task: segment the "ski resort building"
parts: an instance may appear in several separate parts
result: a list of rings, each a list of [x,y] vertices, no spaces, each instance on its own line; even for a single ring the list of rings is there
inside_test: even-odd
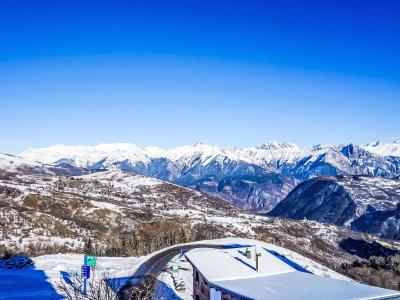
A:
[[[258,247],[245,248],[241,247],[228,249],[197,249],[187,252],[185,256],[193,267],[193,300],[227,300],[262,299],[277,300],[288,299],[292,300],[301,299],[315,300],[360,299],[400,300],[400,292],[380,288],[349,281],[315,275],[293,262],[273,251]]]

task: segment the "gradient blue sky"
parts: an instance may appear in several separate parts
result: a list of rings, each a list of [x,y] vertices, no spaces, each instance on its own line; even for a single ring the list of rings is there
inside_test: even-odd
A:
[[[0,5],[0,152],[17,153],[26,148],[57,144],[94,144],[104,142],[131,142],[140,146],[155,145],[167,148],[200,141],[226,147],[256,145],[270,139],[283,140],[300,144],[366,142],[400,137],[400,1],[179,1],[33,1],[1,0]]]

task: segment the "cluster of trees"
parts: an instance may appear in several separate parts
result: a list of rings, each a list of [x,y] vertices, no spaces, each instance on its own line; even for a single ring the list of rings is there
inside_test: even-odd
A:
[[[101,256],[142,256],[172,245],[200,240],[220,238],[225,236],[223,229],[211,223],[200,223],[192,225],[180,219],[175,220],[169,220],[140,224],[133,231],[123,231],[123,227],[118,227],[114,230],[110,232],[93,234],[90,238],[85,239],[83,248],[70,243],[61,244],[55,243],[44,243],[38,242],[26,244],[23,251],[18,251],[30,256],[35,256],[47,254],[73,252],[91,254]],[[15,251],[0,246],[0,258],[12,256]],[[0,230],[0,237],[5,233]]]
[[[28,255],[33,257],[46,254],[63,253],[69,253],[74,252],[79,253],[81,249],[77,249],[71,246],[66,244],[51,243],[43,243],[38,242],[34,243],[30,243],[24,246],[24,254]]]
[[[343,274],[352,278],[358,281],[373,285],[378,286],[385,288],[400,290],[400,255],[393,255],[395,256],[377,257],[370,257],[369,259],[361,260],[356,260],[351,263],[345,263],[341,265],[341,270]]]
[[[0,259],[8,259],[13,256],[17,254],[16,252],[11,249],[10,249],[3,245],[0,245]]]
[[[144,224],[142,225],[133,232],[122,232],[108,238],[105,249],[102,249],[103,255],[110,256],[141,256],[175,244],[187,242],[186,232],[184,227],[178,223],[170,221],[165,222],[160,222]]]
[[[15,179],[17,175],[17,173],[12,172],[8,172],[1,170],[0,171],[0,180],[7,180],[5,181]]]
[[[142,224],[133,232],[117,232],[107,236],[102,244],[106,246],[100,246],[94,239],[88,239],[85,241],[84,252],[90,254],[102,256],[142,256],[176,244],[185,243],[198,240],[220,238],[224,236],[224,231],[213,225],[205,223],[192,226],[181,221],[173,221],[169,220],[150,223]]]

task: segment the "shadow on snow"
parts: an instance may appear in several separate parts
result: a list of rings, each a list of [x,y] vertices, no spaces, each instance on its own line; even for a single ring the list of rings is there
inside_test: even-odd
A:
[[[287,264],[292,267],[298,271],[306,273],[313,274],[313,273],[307,270],[298,264],[289,259],[282,255],[272,250],[268,250],[264,248],[263,249],[276,257]]]
[[[20,269],[0,269],[0,299],[14,300],[31,299],[63,299],[50,283],[44,271],[35,269],[35,266],[30,266]]]

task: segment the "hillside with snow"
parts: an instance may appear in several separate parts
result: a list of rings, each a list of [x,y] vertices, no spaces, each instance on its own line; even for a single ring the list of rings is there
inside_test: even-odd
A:
[[[39,251],[47,245],[57,245],[70,250],[78,249],[83,246],[83,237],[99,240],[99,246],[107,244],[106,240],[107,236],[113,233],[134,232],[139,225],[151,222],[158,222],[169,219],[173,220],[178,219],[203,220],[204,215],[210,214],[216,218],[223,218],[240,211],[225,201],[205,195],[201,193],[152,178],[126,173],[119,170],[113,170],[74,177],[57,176],[52,174],[44,174],[24,175],[12,173],[8,173],[0,175],[0,207],[1,243],[16,250],[39,247]]]
[[[0,170],[11,172],[24,172],[22,171],[31,172],[44,172],[44,165],[41,163],[37,161],[23,158],[22,157],[13,155],[0,153]]]
[[[208,193],[229,201],[239,207],[251,210],[269,211],[287,195],[299,182],[320,176],[353,175],[366,175],[387,178],[394,178],[400,176],[400,163],[399,142],[370,144],[365,146],[349,145],[318,145],[303,147],[284,142],[273,142],[253,147],[226,149],[204,144],[197,144],[166,150],[155,147],[140,148],[132,144],[102,144],[95,146],[73,146],[57,145],[44,148],[32,148],[22,152],[20,156],[30,161],[36,161],[62,168],[73,168],[76,176],[80,171],[91,172],[116,167],[124,171],[149,176]]]
[[[400,239],[400,181],[375,177],[352,175],[354,176],[322,177],[315,178],[300,184],[282,201],[271,211],[267,214],[271,216],[282,216],[300,220],[307,219],[330,223],[342,226],[347,226],[356,231],[360,231],[372,233],[388,239]]]

